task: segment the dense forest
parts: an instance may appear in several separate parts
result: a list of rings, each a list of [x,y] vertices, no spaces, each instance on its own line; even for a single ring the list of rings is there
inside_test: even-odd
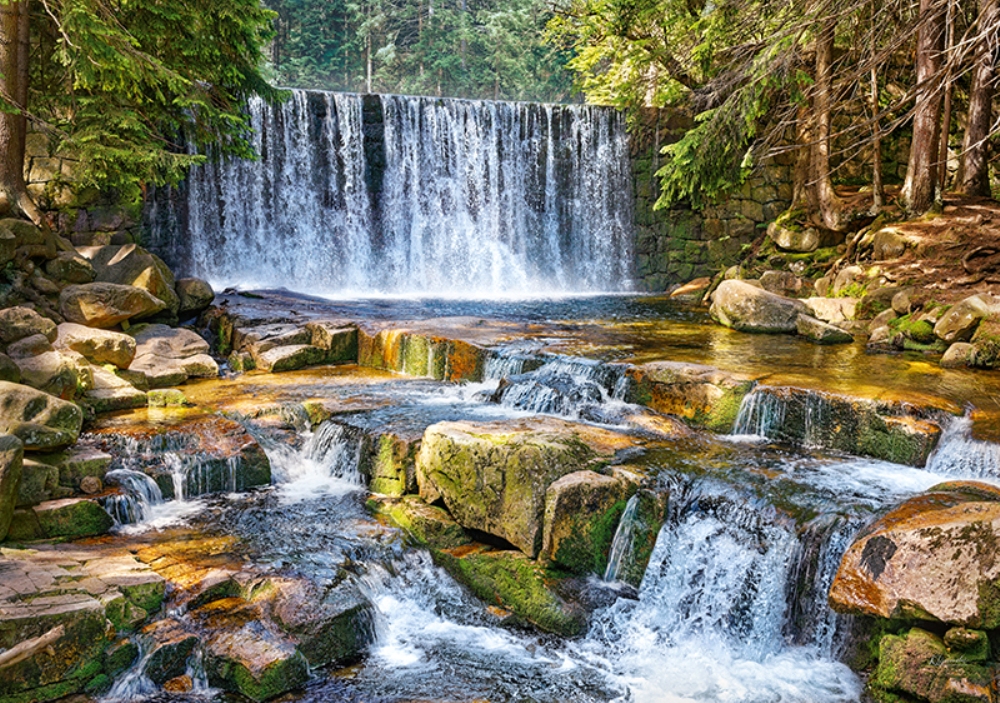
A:
[[[265,4],[277,13],[275,23],[276,35],[270,47],[271,62],[279,84],[295,87],[331,89],[358,92],[382,92],[478,98],[561,102],[571,99],[572,80],[566,66],[571,54],[546,39],[546,25],[554,15],[547,0],[265,0]]]
[[[5,159],[0,179],[8,207],[39,219],[18,175],[28,123],[80,157],[79,183],[139,195],[146,184],[177,180],[187,166],[214,152],[248,155],[243,101],[254,93],[276,101],[283,95],[271,85],[543,101],[585,100],[626,109],[673,106],[691,114],[693,127],[663,153],[661,206],[683,201],[697,206],[737,185],[767,158],[783,152],[796,162],[795,201],[791,210],[835,231],[849,229],[857,214],[844,206],[835,188],[838,163],[864,159],[873,212],[893,197],[910,213],[927,212],[947,190],[990,195],[989,150],[995,127],[993,106],[1000,0],[796,0],[560,0],[312,0],[246,0],[225,4],[168,0],[153,5],[104,0],[6,0],[0,3],[0,143]],[[912,142],[904,183],[887,195],[881,160],[884,143]]]
[[[550,25],[554,37],[575,48],[569,63],[589,100],[626,108],[638,105],[686,105],[696,117],[695,127],[666,151],[667,163],[661,172],[664,205],[688,198],[696,204],[733,186],[768,155],[793,150],[797,161],[795,211],[809,212],[830,229],[844,229],[850,219],[832,185],[837,162],[864,154],[868,159],[874,211],[885,202],[881,157],[883,140],[901,136],[913,142],[899,201],[909,213],[925,213],[948,187],[970,194],[989,195],[988,148],[995,127],[992,108],[1000,22],[997,0],[804,0],[792,3],[763,0],[571,0]]]

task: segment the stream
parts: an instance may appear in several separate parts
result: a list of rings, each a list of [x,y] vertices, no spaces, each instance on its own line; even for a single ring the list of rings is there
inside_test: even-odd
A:
[[[236,537],[242,558],[271,571],[296,573],[323,584],[348,574],[376,606],[375,640],[363,662],[342,671],[316,671],[311,684],[293,699],[308,701],[564,701],[843,702],[860,700],[861,682],[846,664],[853,619],[832,613],[825,598],[842,553],[858,530],[886,508],[949,477],[997,478],[996,445],[972,439],[969,418],[954,418],[925,470],[771,441],[766,434],[782,411],[779,403],[748,394],[732,435],[701,434],[654,443],[634,461],[669,499],[667,516],[638,590],[592,576],[589,587],[599,602],[584,637],[569,640],[506,626],[419,549],[408,546],[399,532],[374,520],[364,506],[368,494],[358,465],[364,433],[387,427],[415,432],[439,420],[486,420],[548,414],[617,428],[641,408],[621,401],[622,374],[619,365],[555,355],[525,374],[524,353],[494,360],[482,384],[450,384],[385,373],[373,381],[371,372],[346,366],[337,370],[341,385],[327,392],[380,399],[379,407],[339,416],[311,430],[291,402],[281,423],[243,420],[265,449],[272,465],[273,486],[248,493],[226,492],[150,504],[149,488],[130,488],[127,473],[119,483],[140,505],[116,513],[139,524],[121,526],[122,538],[139,535],[148,540],[177,529]],[[187,694],[149,693],[151,700],[217,699],[223,694],[202,690]],[[143,691],[115,689],[108,700],[137,700]],[[127,465],[129,453],[149,449],[123,447],[119,459]],[[502,376],[507,378],[504,392],[495,392]]]

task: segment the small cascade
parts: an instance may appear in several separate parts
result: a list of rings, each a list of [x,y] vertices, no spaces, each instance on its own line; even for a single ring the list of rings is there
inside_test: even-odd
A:
[[[348,427],[332,422],[324,422],[313,434],[304,448],[305,459],[323,467],[328,474],[352,484],[359,486],[363,484],[359,469],[361,446],[360,438],[350,432]]]
[[[258,161],[229,160],[195,167],[180,189],[159,189],[146,216],[151,247],[175,267],[220,285],[277,286],[298,282],[307,292],[340,295],[400,294],[427,297],[517,297],[629,289],[633,265],[632,200],[631,173],[625,117],[613,109],[592,106],[544,105],[386,95],[360,95],[292,90],[290,101],[272,106],[253,98],[248,107]]]
[[[952,418],[945,426],[937,447],[927,462],[927,470],[936,474],[1000,480],[1000,445],[990,442],[973,439],[972,433],[972,417],[967,416]]]
[[[639,492],[630,497],[621,516],[611,546],[607,566],[602,580],[609,582],[617,581],[631,568],[634,558],[634,542],[637,531],[643,526],[638,517],[639,499]]]
[[[326,494],[339,494],[356,490],[364,485],[359,467],[362,448],[362,436],[358,430],[327,420],[314,431],[305,433],[305,442],[296,448],[285,443],[261,442],[271,461],[273,482],[281,487],[282,496],[289,502],[295,502]]]
[[[143,522],[151,517],[153,508],[164,503],[163,496],[157,483],[144,473],[128,469],[118,469],[107,472],[104,479],[106,484],[121,488],[121,493],[108,495],[101,500],[102,507],[114,518],[116,525],[131,525]]]
[[[128,703],[154,695],[159,691],[159,687],[146,675],[146,667],[154,651],[140,635],[136,641],[139,648],[139,656],[129,669],[118,677],[109,692],[101,699],[103,703]]]
[[[733,435],[763,438],[773,438],[775,432],[784,424],[787,405],[783,398],[762,388],[756,388],[743,397],[732,432]]]
[[[789,616],[787,600],[798,566],[798,541],[795,531],[761,507],[722,492],[690,489],[680,491],[659,535],[636,601],[622,599],[596,615],[583,649],[614,662],[614,669],[630,682],[630,701],[688,700],[735,701],[755,703],[778,700],[817,703],[844,703],[857,700],[862,687],[849,668],[832,660],[825,633],[809,633],[801,646],[785,634]]]
[[[512,353],[507,353],[495,352],[490,354],[485,363],[483,373],[483,381],[498,381],[511,376],[517,376],[523,373],[528,358],[523,355]]]
[[[532,371],[518,375],[510,375],[500,384],[492,400],[508,408],[535,413],[549,414],[585,419],[615,425],[617,412],[623,404],[614,397],[625,375],[625,366],[602,363],[583,358],[563,357],[548,357],[544,364]]]
[[[789,607],[784,629],[786,639],[796,645],[813,645],[826,656],[839,660],[847,643],[853,618],[836,614],[827,604],[827,596],[843,555],[867,520],[834,514],[816,518],[800,530],[788,586],[787,600]]]

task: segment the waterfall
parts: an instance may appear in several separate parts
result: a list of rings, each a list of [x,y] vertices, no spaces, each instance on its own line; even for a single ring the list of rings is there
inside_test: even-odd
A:
[[[1000,445],[990,442],[977,440],[972,437],[972,419],[969,415],[959,418],[953,418],[946,424],[937,448],[928,460],[927,469],[933,473],[987,479],[1000,480]]]
[[[780,429],[784,422],[787,404],[783,398],[759,388],[756,388],[743,397],[732,431],[732,435],[765,438],[772,438],[774,431]]]
[[[759,702],[776,701],[844,702],[857,700],[862,688],[846,666],[832,661],[833,638],[813,627],[800,646],[784,633],[790,616],[788,600],[804,556],[795,530],[758,505],[705,486],[687,489],[692,495],[680,496],[658,537],[636,600],[622,599],[596,615],[582,649],[596,661],[608,658],[630,687],[630,701],[678,700]],[[819,624],[823,617],[831,617],[821,585],[801,597],[810,599],[804,619]],[[818,578],[826,578],[824,554]]]
[[[151,517],[153,507],[163,503],[163,496],[155,481],[142,472],[126,469],[118,469],[107,472],[104,479],[106,484],[118,486],[122,492],[118,494],[111,494],[102,499],[102,506],[114,519],[117,525],[127,525],[141,523]]]
[[[271,462],[273,481],[281,487],[281,495],[286,502],[293,503],[323,495],[342,494],[356,490],[364,485],[359,469],[362,447],[360,433],[343,425],[330,421],[322,423],[314,432],[305,433],[306,441],[298,448],[262,439],[262,444]]]
[[[289,101],[273,107],[253,98],[248,106],[258,161],[228,160],[195,167],[180,190],[160,189],[146,215],[151,247],[175,267],[219,285],[301,286],[309,292],[336,295],[400,294],[439,297],[516,297],[628,289],[633,268],[631,178],[624,116],[608,108],[375,95],[370,96],[294,90]]]
[[[603,579],[610,582],[618,580],[630,567],[634,558],[634,540],[637,530],[642,524],[638,517],[639,492],[630,497],[622,514],[613,539],[606,568]]]

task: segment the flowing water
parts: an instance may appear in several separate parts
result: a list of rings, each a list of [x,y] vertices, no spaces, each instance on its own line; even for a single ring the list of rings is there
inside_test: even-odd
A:
[[[859,529],[897,502],[952,476],[1000,480],[1000,449],[973,433],[975,415],[947,423],[939,448],[922,470],[839,454],[826,428],[833,405],[819,389],[883,398],[887,388],[938,395],[945,410],[969,401],[998,415],[1000,402],[980,375],[941,369],[915,354],[869,359],[858,344],[822,349],[794,338],[739,335],[707,323],[704,313],[658,298],[577,295],[629,289],[633,255],[628,145],[621,114],[598,108],[295,91],[281,106],[249,105],[259,160],[200,166],[180,189],[158,191],[148,214],[151,245],[178,270],[224,285],[300,288],[325,300],[287,295],[288,309],[316,308],[325,316],[372,321],[454,318],[466,332],[494,329],[483,384],[452,385],[397,377],[390,382],[355,370],[338,371],[319,394],[350,409],[313,429],[303,408],[285,402],[274,417],[254,415],[257,389],[247,395],[242,421],[267,451],[275,486],[234,495],[240,470],[187,452],[182,438],[113,445],[121,496],[110,505],[126,530],[153,532],[162,506],[187,505],[179,518],[194,531],[233,536],[246,563],[327,583],[349,578],[375,604],[374,641],[364,661],[344,672],[316,672],[311,685],[291,697],[307,701],[553,703],[847,703],[860,700],[862,683],[846,665],[854,622],[831,611],[825,598],[842,554]],[[645,573],[637,588],[616,580],[634,565],[634,504],[624,511],[607,571],[584,584],[594,606],[587,633],[571,641],[506,626],[477,599],[365,510],[365,455],[381,431],[414,440],[434,421],[525,417],[546,414],[642,434],[648,449],[627,459],[668,507]],[[626,402],[632,386],[624,364],[666,360],[708,364],[754,375],[763,385],[747,396],[731,436],[697,434],[671,439],[650,429],[650,410]],[[178,697],[151,690],[137,671],[111,693],[120,700]],[[152,488],[130,471],[154,472],[175,499],[160,503]],[[193,697],[223,699],[218,692],[201,690]],[[552,301],[507,299],[559,295]]]
[[[518,297],[626,289],[632,276],[632,223],[630,170],[624,117],[611,108],[294,91],[289,101],[274,107],[254,99],[249,106],[258,161],[231,160],[195,168],[180,191],[160,191],[149,214],[150,245],[172,265],[224,287],[228,285],[276,286],[340,296],[380,294],[463,297]]]
[[[524,417],[522,406],[579,419],[581,407],[628,407],[613,396],[621,374],[616,366],[548,357],[542,361],[497,362],[498,377],[472,388],[424,381],[400,382],[392,388],[395,405],[352,414],[288,435],[300,418],[289,410],[283,430],[246,421],[271,458],[275,488],[261,492],[203,499],[201,512],[186,519],[199,530],[219,530],[243,540],[246,558],[268,568],[293,571],[317,580],[343,578],[343,564],[376,607],[375,640],[365,660],[344,678],[321,674],[296,698],[313,701],[595,701],[703,701],[707,703],[792,701],[834,703],[860,700],[861,683],[842,661],[850,641],[852,620],[832,613],[825,598],[843,550],[864,524],[893,503],[940,482],[942,474],[998,478],[992,445],[970,439],[967,419],[957,418],[926,470],[770,443],[767,437],[775,422],[742,418],[736,430],[755,437],[699,435],[656,444],[637,460],[657,491],[669,495],[669,510],[638,591],[612,584],[619,559],[613,558],[603,581],[595,574],[592,587],[605,593],[585,637],[571,641],[502,627],[474,597],[433,564],[426,552],[412,549],[367,517],[363,477],[358,465],[366,434],[386,428],[416,433],[439,419]],[[630,521],[626,510],[613,549],[627,559]],[[518,403],[504,403],[502,385],[513,388],[533,384]],[[549,403],[551,386],[579,403]],[[772,394],[767,416],[781,418],[781,408]],[[980,444],[976,457],[964,463],[956,457]],[[137,678],[131,700],[148,693]],[[617,413],[604,412],[602,425],[614,426]],[[760,399],[747,401],[761,415]],[[124,472],[119,482],[124,488],[132,474]],[[356,394],[357,388],[345,386],[344,396]]]

